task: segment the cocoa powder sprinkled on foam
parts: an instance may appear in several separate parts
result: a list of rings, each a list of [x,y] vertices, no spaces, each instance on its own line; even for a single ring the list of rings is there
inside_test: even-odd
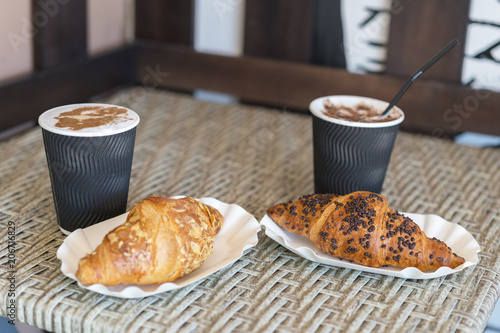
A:
[[[387,117],[383,119],[379,117],[383,110],[378,110],[371,106],[361,103],[358,104],[353,107],[346,106],[333,104],[330,100],[326,99],[324,103],[324,108],[323,113],[329,117],[348,121],[373,123],[376,122],[384,122],[391,121],[396,119],[400,116],[394,109],[390,111]]]
[[[58,120],[54,127],[65,128],[75,131],[84,129],[97,127],[107,125],[111,125],[133,120],[127,116],[128,111],[126,109],[118,107],[108,107],[97,106],[93,107],[82,107],[69,111],[63,112],[58,116],[54,118]]]

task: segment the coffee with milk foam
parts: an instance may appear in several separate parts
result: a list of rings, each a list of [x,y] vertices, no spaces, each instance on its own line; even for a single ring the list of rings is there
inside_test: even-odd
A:
[[[57,134],[71,136],[81,136],[86,137],[111,135],[121,133],[133,128],[139,123],[139,116],[133,111],[123,107],[105,104],[74,104],[52,109],[45,112],[40,116],[39,121],[40,126],[46,130]]]
[[[381,122],[386,122],[394,120],[401,116],[394,108],[389,113],[386,118],[381,118],[380,116],[383,110],[380,110],[372,106],[365,103],[361,102],[353,106],[348,106],[341,104],[336,104],[332,103],[328,98],[324,102],[324,109],[323,113],[329,117],[347,121],[358,122],[372,123]]]

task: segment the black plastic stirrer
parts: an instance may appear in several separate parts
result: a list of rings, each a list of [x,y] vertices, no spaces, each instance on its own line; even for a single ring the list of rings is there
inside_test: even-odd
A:
[[[455,46],[460,42],[456,39],[451,42],[442,50],[438,53],[416,72],[410,78],[394,98],[385,110],[380,116],[380,118],[385,118],[394,106],[400,99],[409,88],[411,85],[422,73],[433,65],[442,57]]]

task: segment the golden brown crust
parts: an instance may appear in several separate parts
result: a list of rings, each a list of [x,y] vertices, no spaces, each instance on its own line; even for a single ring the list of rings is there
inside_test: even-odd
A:
[[[435,238],[428,238],[422,230],[410,219],[388,207],[386,198],[381,195],[369,192],[356,192],[343,196],[337,196],[330,194],[320,194],[303,196],[296,201],[277,205],[268,209],[267,214],[279,225],[289,231],[307,237],[312,240],[319,249],[328,254],[371,267],[380,267],[390,265],[398,267],[415,267],[423,271],[436,269],[442,266],[454,268],[463,264],[465,260],[453,253],[446,244]]]
[[[190,197],[175,199],[156,196],[151,196],[138,203],[128,214],[126,222],[109,232],[95,251],[80,260],[76,278],[85,285],[98,283],[110,286],[122,284],[155,284],[173,281],[191,272],[203,264],[212,251],[215,237],[222,227],[223,217],[217,210]]]

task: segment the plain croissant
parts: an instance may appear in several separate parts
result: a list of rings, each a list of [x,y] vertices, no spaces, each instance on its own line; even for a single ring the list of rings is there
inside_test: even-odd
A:
[[[212,252],[215,237],[222,227],[223,218],[219,211],[190,197],[177,199],[155,196],[151,196],[136,204],[127,216],[126,222],[109,232],[95,251],[80,260],[76,276],[79,281],[86,285],[98,283],[109,286],[124,284],[157,284],[176,280],[201,266]]]
[[[312,240],[317,247],[325,253],[371,267],[384,267],[390,265],[398,267],[415,267],[423,271],[436,269],[442,266],[454,268],[464,263],[464,259],[456,254],[443,242],[435,238],[430,238],[410,219],[388,207],[386,198],[381,195],[369,192],[355,192],[344,196],[338,196],[331,194],[324,194],[306,195],[296,201],[277,205],[269,208],[267,212],[268,216],[287,231],[304,236]]]

